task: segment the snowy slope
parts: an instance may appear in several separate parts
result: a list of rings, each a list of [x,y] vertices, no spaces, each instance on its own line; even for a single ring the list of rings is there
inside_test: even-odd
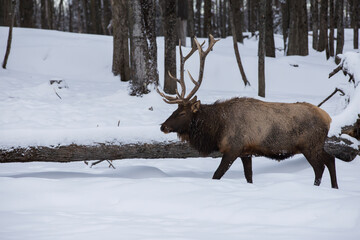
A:
[[[91,144],[95,142],[115,141],[126,142],[176,140],[176,135],[165,136],[158,130],[159,126],[176,107],[165,104],[155,91],[141,98],[135,98],[128,95],[128,83],[123,83],[111,74],[112,48],[112,38],[108,36],[101,36],[28,29],[15,28],[12,49],[8,64],[7,70],[0,69],[0,109],[2,113],[0,119],[0,144],[2,148],[19,146],[60,145],[73,143],[84,144]],[[326,61],[324,54],[310,50],[310,56],[306,57],[295,56],[283,57],[283,52],[278,51],[276,59],[266,58],[266,100],[290,102],[303,101],[317,104],[330,94],[343,78],[340,74],[329,80],[326,75],[336,66],[332,61]],[[203,84],[197,94],[200,100],[205,103],[211,103],[219,99],[226,99],[237,96],[257,96],[257,43],[255,39],[245,40],[245,44],[240,46],[242,61],[252,87],[244,89],[233,51],[231,37],[217,43],[207,59]],[[159,74],[163,82],[163,38],[158,38]],[[187,67],[195,78],[198,71],[198,57],[194,55],[188,62]],[[0,56],[4,55],[7,33],[7,28],[1,27],[0,32]],[[324,109],[333,114],[341,110],[337,104],[337,98],[324,105]],[[53,79],[66,81],[68,88],[59,89],[49,83]],[[282,47],[282,36],[275,36],[277,46]],[[296,63],[299,67],[290,66]],[[154,110],[150,111],[151,106]]]
[[[337,173],[340,190],[331,189],[328,171],[324,172],[323,181],[320,187],[313,187],[314,171],[301,154],[281,162],[277,162],[261,157],[256,157],[253,162],[254,184],[247,184],[244,178],[241,161],[237,161],[220,181],[210,180],[221,159],[202,158],[192,159],[138,159],[114,161],[115,169],[109,169],[105,162],[90,168],[82,162],[64,164],[56,163],[13,163],[0,165],[0,239],[34,239],[39,240],[62,239],[175,239],[250,239],[258,240],[269,239],[322,239],[330,240],[345,239],[354,240],[360,237],[360,160],[358,156],[353,162],[347,163],[337,160]],[[74,34],[52,31],[15,28],[13,46],[6,71],[0,68],[0,148],[7,148],[19,146],[62,145],[71,143],[88,144],[107,141],[142,142],[176,140],[175,134],[165,135],[160,132],[159,126],[176,107],[164,103],[155,92],[140,98],[128,97],[128,84],[111,75],[112,38],[104,36]],[[336,66],[332,61],[325,61],[325,54],[311,51],[308,57],[283,57],[283,52],[278,51],[275,59],[266,58],[266,100],[287,102],[306,101],[317,105],[345,80],[340,73],[328,80],[327,75]],[[203,84],[197,95],[202,102],[208,103],[237,96],[256,96],[257,82],[257,43],[255,39],[245,40],[245,44],[239,46],[244,67],[252,86],[244,90],[233,52],[231,37],[217,43],[207,59]],[[341,99],[337,96],[325,103],[322,107],[334,117],[342,111]],[[158,37],[159,73],[163,80],[163,39]],[[0,28],[0,56],[4,55],[7,33],[7,28]],[[195,78],[198,68],[198,58],[194,56],[186,67]],[[49,80],[65,80],[68,88],[59,89],[49,84]],[[352,49],[351,32],[347,30],[345,51]],[[281,36],[276,36],[277,47],[283,46]]]

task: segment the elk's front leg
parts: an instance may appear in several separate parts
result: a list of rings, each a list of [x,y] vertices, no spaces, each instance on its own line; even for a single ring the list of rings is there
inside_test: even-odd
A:
[[[230,167],[234,161],[235,161],[237,157],[230,154],[224,153],[223,157],[222,158],[221,162],[219,166],[215,172],[213,176],[213,179],[221,179],[221,178],[226,172]]]

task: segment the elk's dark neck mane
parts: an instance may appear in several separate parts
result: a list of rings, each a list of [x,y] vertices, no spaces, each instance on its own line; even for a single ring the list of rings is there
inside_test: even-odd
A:
[[[201,154],[207,155],[214,151],[218,151],[218,143],[222,127],[222,122],[224,122],[220,120],[220,114],[218,110],[217,103],[209,105],[202,104],[198,112],[194,114],[194,115],[190,124],[188,132],[184,137],[186,137],[182,139],[190,142],[191,146],[198,150]]]

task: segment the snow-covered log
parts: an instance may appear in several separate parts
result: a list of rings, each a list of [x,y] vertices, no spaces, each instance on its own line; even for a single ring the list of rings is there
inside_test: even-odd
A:
[[[113,144],[81,145],[74,144],[54,147],[31,147],[23,148],[1,149],[0,152],[0,163],[11,162],[31,162],[35,161],[44,162],[67,162],[93,160],[111,160],[120,159],[143,158],[147,159],[160,158],[177,158],[202,157],[198,152],[190,147],[187,143],[179,142],[155,142],[151,143],[121,144]],[[218,152],[209,155],[212,157],[221,157],[220,153]]]
[[[360,80],[360,53],[352,52],[348,52],[337,56],[342,59],[340,63],[329,75],[330,78],[337,73],[342,70],[345,76],[349,76],[348,84],[343,86],[344,89],[338,88],[348,97],[348,103],[345,109],[339,114],[332,117],[332,121],[328,135],[329,139],[325,145],[325,150],[330,153],[338,157],[342,156],[347,159],[354,159],[358,153],[359,155],[360,125],[360,88],[358,87]]]
[[[182,142],[154,142],[152,143],[120,144],[115,144],[79,145],[74,144],[52,147],[38,146],[40,147],[23,147],[8,149],[0,149],[0,163],[19,162],[32,162],[36,161],[43,162],[68,162],[94,160],[109,160],[124,159],[143,158],[147,159],[162,158],[175,158],[204,157],[186,143]],[[358,155],[360,155],[358,149],[349,140],[342,138],[333,136],[325,142],[325,150],[333,155],[343,159],[352,160]],[[209,155],[211,157],[221,157],[221,152],[215,152]]]

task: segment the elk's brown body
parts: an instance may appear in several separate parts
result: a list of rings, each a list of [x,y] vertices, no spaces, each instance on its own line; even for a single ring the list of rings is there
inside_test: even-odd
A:
[[[295,154],[302,153],[313,168],[315,173],[314,185],[319,185],[326,165],[330,174],[332,187],[337,188],[335,165],[335,158],[324,151],[324,145],[330,125],[331,119],[329,115],[321,109],[308,103],[281,103],[265,102],[250,98],[235,98],[225,101],[219,101],[209,105],[200,103],[194,95],[201,83],[205,57],[216,42],[210,35],[211,41],[207,50],[203,51],[201,46],[196,42],[200,57],[200,74],[197,82],[189,75],[195,86],[189,95],[185,98],[185,86],[183,76],[177,80],[182,87],[181,96],[178,92],[176,97],[168,96],[158,91],[167,103],[177,103],[179,108],[160,126],[163,133],[176,132],[181,139],[189,142],[192,146],[205,155],[215,151],[220,151],[223,155],[220,165],[213,175],[213,179],[220,179],[230,167],[239,156],[243,163],[245,176],[248,182],[252,184],[252,156],[264,156],[278,160],[282,160]],[[181,72],[183,69],[184,59],[180,50],[181,64]],[[187,59],[195,50],[194,49],[184,58]]]

